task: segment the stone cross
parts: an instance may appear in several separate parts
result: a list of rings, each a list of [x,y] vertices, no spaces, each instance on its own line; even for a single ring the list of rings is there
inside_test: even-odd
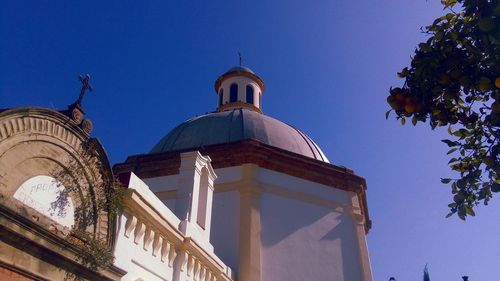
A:
[[[90,84],[89,85],[90,75],[88,74],[84,74],[86,75],[81,75],[80,74],[79,79],[82,84],[82,86],[79,97],[76,103],[76,105],[81,106],[82,101],[85,93],[87,91],[92,91],[92,88]]]
[[[239,66],[242,66],[242,57],[240,52],[238,52],[239,60]]]

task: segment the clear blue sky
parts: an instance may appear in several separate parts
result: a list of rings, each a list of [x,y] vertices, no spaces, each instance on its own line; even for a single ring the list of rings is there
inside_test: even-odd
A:
[[[0,2],[0,108],[30,105],[62,109],[76,99],[79,91],[78,73],[91,73],[94,90],[83,100],[87,115],[94,123],[93,135],[102,141],[113,163],[122,162],[129,155],[147,152],[159,139],[176,125],[193,116],[214,110],[217,100],[212,86],[217,76],[238,63],[237,52],[243,53],[243,63],[258,73],[266,83],[263,105],[266,114],[301,128],[319,144],[332,162],[352,168],[367,179],[369,209],[373,224],[368,241],[375,281],[383,281],[394,275],[398,281],[421,280],[424,266],[428,264],[432,280],[460,280],[465,273],[474,281],[500,280],[500,199],[493,200],[490,206],[478,208],[477,217],[464,222],[455,217],[444,219],[451,196],[448,187],[440,183],[439,178],[450,176],[445,155],[448,147],[439,141],[446,137],[444,130],[432,131],[425,125],[403,127],[393,119],[386,121],[384,115],[388,107],[385,101],[389,86],[402,83],[394,74],[408,63],[414,48],[425,37],[418,29],[443,13],[438,0],[348,1],[95,1],[4,1]]]

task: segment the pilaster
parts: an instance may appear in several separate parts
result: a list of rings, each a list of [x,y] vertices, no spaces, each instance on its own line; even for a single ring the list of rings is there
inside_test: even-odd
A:
[[[242,184],[239,190],[240,194],[240,235],[239,239],[240,243],[238,278],[239,281],[261,281],[261,230],[260,207],[262,188],[260,182],[257,180],[258,176],[258,166],[251,164],[244,164],[242,167]]]

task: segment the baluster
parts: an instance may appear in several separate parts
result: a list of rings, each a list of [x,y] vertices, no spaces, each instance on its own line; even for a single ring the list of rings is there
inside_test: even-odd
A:
[[[137,219],[135,216],[128,214],[127,215],[127,220],[125,226],[125,234],[124,232],[125,237],[129,238],[131,232],[135,227],[137,223]]]
[[[170,267],[174,266],[173,265],[174,260],[177,255],[175,248],[173,244],[170,245],[170,246],[168,258],[169,261],[168,266]]]
[[[146,226],[145,234],[144,238],[143,249],[147,251],[149,248],[153,240],[154,234],[153,230],[150,226]]]
[[[193,268],[194,264],[193,256],[190,254],[188,254],[187,269],[187,276],[191,276],[193,272]]]
[[[137,223],[136,227],[134,231],[134,242],[135,244],[139,244],[139,242],[143,235],[145,231],[146,226],[145,225],[142,221],[138,220]]]
[[[200,276],[199,280],[201,281],[205,281],[206,271],[207,270],[206,267],[205,268],[202,264],[200,271]]]
[[[168,241],[167,239],[162,237],[163,242],[162,240],[161,257],[161,261],[164,262],[168,259],[168,255],[170,250],[171,245],[172,246]]]
[[[195,281],[199,280],[199,273],[201,264],[200,263],[198,259],[195,259],[194,272],[193,271],[194,279]]]
[[[154,236],[153,247],[152,255],[156,257],[160,248],[162,247],[162,240],[163,240],[159,232],[156,232]]]

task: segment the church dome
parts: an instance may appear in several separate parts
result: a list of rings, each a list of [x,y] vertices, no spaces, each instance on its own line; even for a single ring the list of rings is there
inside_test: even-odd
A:
[[[289,151],[328,163],[330,163],[321,150],[314,142],[311,138],[296,128],[280,121],[250,109],[242,108],[236,108],[234,109],[211,113],[195,117],[181,124],[175,128],[158,142],[149,153],[158,153],[189,149],[194,149],[211,145],[229,143],[249,139],[253,139],[268,145]]]
[[[255,75],[255,74],[250,68],[243,66],[236,66],[231,68],[224,74],[228,74],[234,72],[247,72]]]

